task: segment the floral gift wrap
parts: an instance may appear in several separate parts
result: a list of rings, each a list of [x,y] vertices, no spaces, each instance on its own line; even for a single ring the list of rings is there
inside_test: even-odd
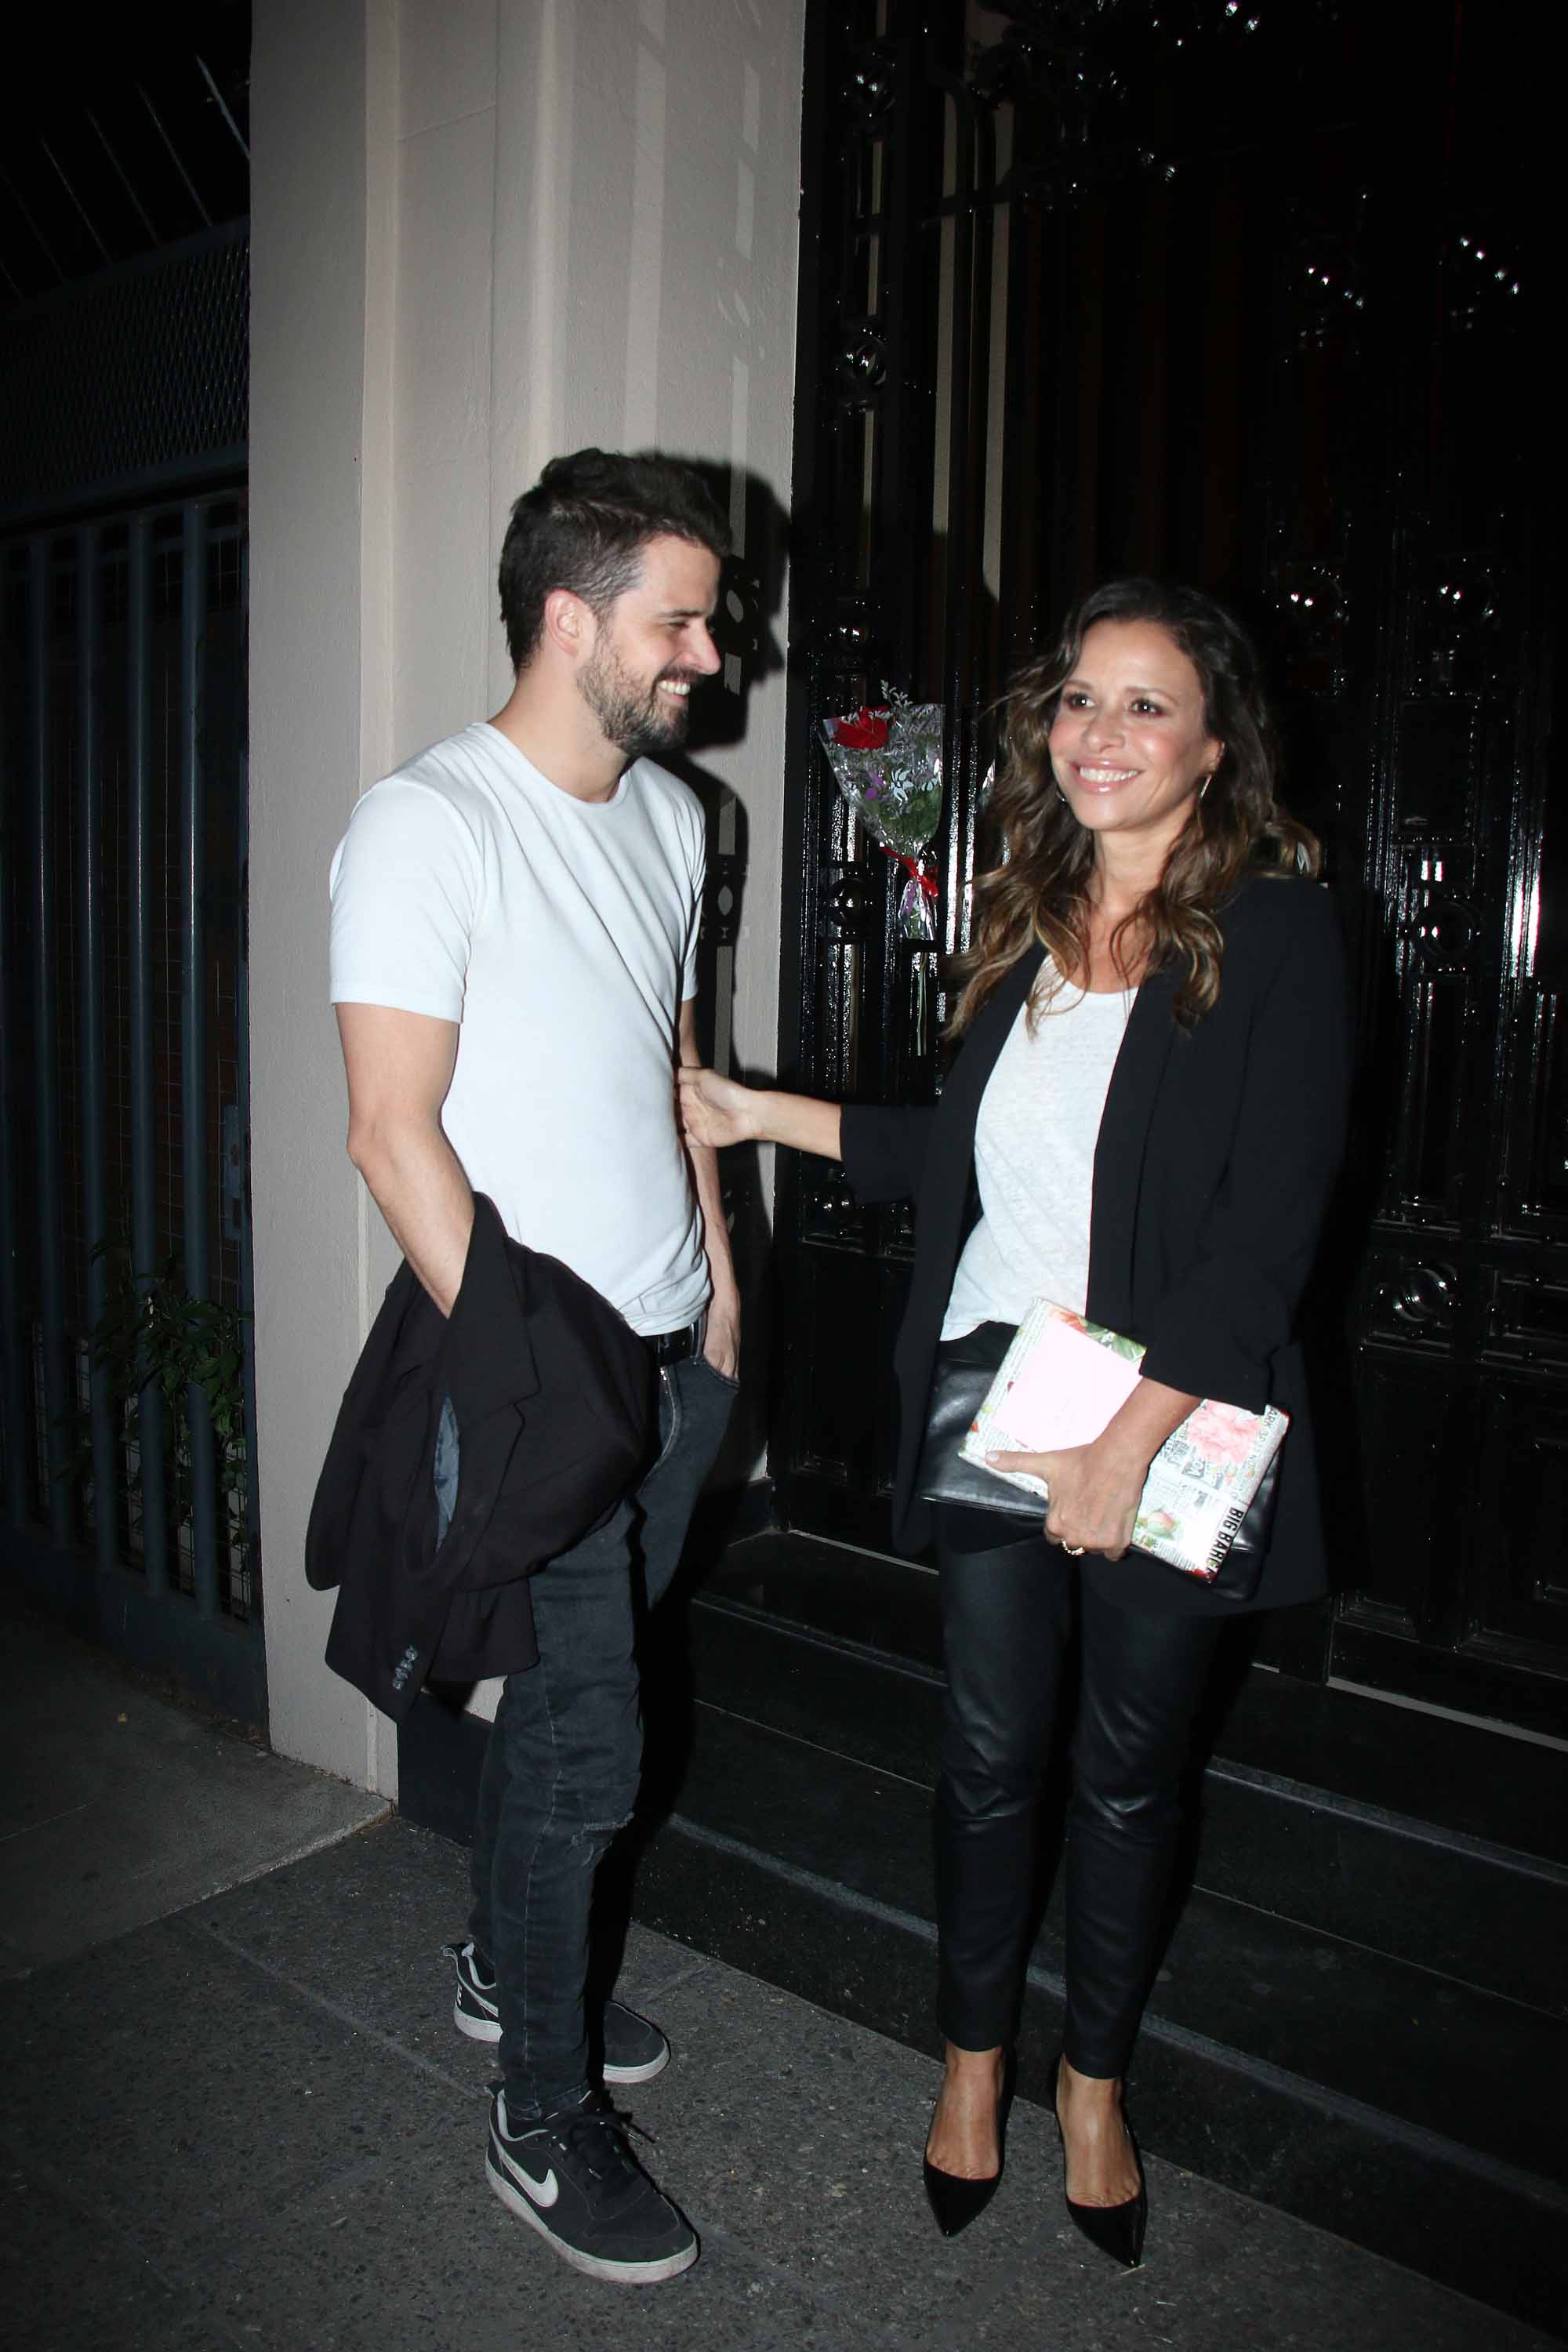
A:
[[[874,841],[906,869],[907,877],[899,904],[899,929],[904,938],[930,941],[936,937],[933,909],[938,895],[936,863],[931,845],[941,821],[942,800],[942,706],[915,703],[884,684],[887,704],[820,722],[827,759],[841,795]]]

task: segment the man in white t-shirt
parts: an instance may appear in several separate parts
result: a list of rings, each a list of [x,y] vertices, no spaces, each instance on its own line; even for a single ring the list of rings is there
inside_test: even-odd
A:
[[[713,1153],[683,1143],[673,1102],[675,1062],[695,1063],[696,949],[704,866],[702,814],[691,793],[650,757],[685,739],[690,690],[720,667],[710,630],[728,537],[721,515],[695,474],[667,460],[584,451],[554,461],[514,507],[499,568],[501,608],[517,682],[503,709],[426,751],[362,798],[331,866],[331,978],[351,1097],[349,1150],[416,1275],[444,1314],[461,1284],[477,1189],[491,1197],[511,1238],[565,1261],[642,1334],[658,1368],[660,1444],[656,1463],[607,1521],[531,1579],[538,1664],[507,1677],[487,1751],[477,1821],[469,1936],[447,1949],[458,1969],[455,2023],[470,2037],[500,2042],[503,2083],[493,2098],[486,2171],[495,2193],[574,2266],[594,2275],[643,2284],[675,2275],[697,2259],[695,2232],[638,2166],[602,2088],[649,2078],[669,2054],[658,2029],[617,2004],[587,2002],[589,1907],[597,1863],[633,1810],[641,1757],[632,1584],[653,1604],[673,1576],[695,1496],[721,1443],[735,1391],[740,1313]],[[435,1460],[439,1528],[456,1496],[461,1433],[447,1405]]]

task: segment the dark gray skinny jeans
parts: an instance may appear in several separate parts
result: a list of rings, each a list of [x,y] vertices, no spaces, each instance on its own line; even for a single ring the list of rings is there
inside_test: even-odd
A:
[[[598,1863],[636,1804],[641,1761],[641,1720],[635,1648],[632,1552],[635,1537],[649,1608],[665,1595],[679,1563],[693,1506],[722,1439],[739,1388],[699,1355],[659,1370],[659,1452],[654,1465],[605,1524],[534,1575],[531,1588],[540,1661],[505,1682],[482,1769],[470,1873],[473,1898],[468,1934],[497,1978],[508,2116],[524,2122],[579,2100],[589,2083],[588,2032],[584,2012],[592,1892]]]

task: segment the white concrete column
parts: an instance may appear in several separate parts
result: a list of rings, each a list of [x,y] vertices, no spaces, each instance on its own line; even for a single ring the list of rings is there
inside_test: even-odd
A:
[[[803,0],[257,0],[252,91],[252,1132],[263,1597],[274,1745],[389,1794],[396,1789],[392,1730],[321,1664],[331,1601],[303,1586],[308,1507],[338,1403],[395,1254],[343,1152],[347,1107],[327,988],[327,864],[360,789],[430,741],[499,707],[510,684],[496,605],[495,570],[510,504],[552,455],[584,445],[645,446],[753,468],[785,506],[791,477]],[[775,1022],[784,712],[782,666],[746,685],[729,743],[702,758],[734,838],[742,812],[750,867],[731,1024],[736,1055],[753,1066],[770,1059]],[[769,627],[783,647],[783,604]]]
[[[395,1792],[396,1751],[374,1711],[322,1664],[331,1600],[305,1587],[302,1562],[308,1508],[336,1410],[367,1324],[372,1244],[361,1188],[344,1152],[346,1113],[335,1026],[327,1001],[326,866],[363,779],[384,765],[390,739],[390,373],[395,10],[383,0],[258,0],[252,75],[250,1007],[252,1030],[251,1173],[255,1238],[258,1471],[270,1727],[274,1747],[362,1785]]]

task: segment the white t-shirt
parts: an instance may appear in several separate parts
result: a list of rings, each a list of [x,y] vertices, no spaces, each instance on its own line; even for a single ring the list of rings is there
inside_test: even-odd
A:
[[[675,1110],[674,1077],[679,1004],[696,992],[696,946],[705,858],[702,811],[688,787],[647,759],[633,762],[606,803],[583,803],[553,784],[489,723],[479,721],[427,751],[363,794],[331,863],[331,1002],[373,1003],[460,1024],[455,1072],[442,1114],[444,1129],[473,1187],[491,1196],[510,1235],[570,1265],[644,1334],[678,1328],[696,1318],[710,1294],[700,1219]]]
[[[944,1339],[961,1337],[985,1320],[1017,1324],[1036,1297],[1044,1297],[1081,1314],[1086,1306],[1094,1156],[1106,1096],[1131,1008],[1131,992],[1091,994],[1064,985],[1052,996],[1030,1036],[1027,1002],[1021,1009],[985,1085],[976,1122],[974,1157],[982,1214],[967,1239],[955,1273],[942,1331]]]

